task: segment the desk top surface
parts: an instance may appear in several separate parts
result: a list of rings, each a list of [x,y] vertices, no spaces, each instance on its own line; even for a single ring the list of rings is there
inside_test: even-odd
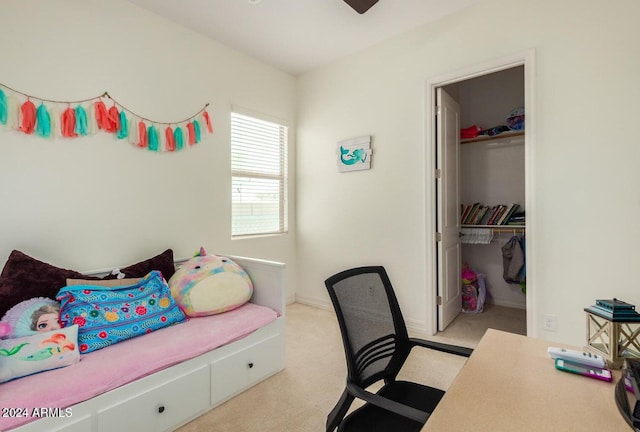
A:
[[[548,346],[561,346],[556,343],[490,329],[485,334],[472,355],[453,382],[438,406],[422,430],[431,432],[468,431],[481,432],[520,431],[556,431],[589,430],[603,432],[625,432],[631,430],[618,411],[614,397],[614,385],[620,375],[619,371],[614,371],[614,381],[610,383],[557,370],[547,352]]]

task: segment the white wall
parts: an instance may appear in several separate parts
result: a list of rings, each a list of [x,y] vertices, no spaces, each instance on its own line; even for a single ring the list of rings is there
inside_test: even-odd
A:
[[[295,271],[295,211],[290,211],[290,235],[230,240],[230,108],[232,104],[288,121],[291,128],[290,147],[292,187],[295,183],[295,78],[120,0],[72,0],[42,1],[5,0],[0,7],[0,38],[3,42],[0,82],[22,92],[53,100],[76,100],[92,97],[107,91],[124,106],[141,115],[159,121],[181,120],[195,113],[208,101],[215,131],[195,147],[176,154],[159,154],[139,149],[103,133],[87,138],[49,140],[0,129],[0,262],[4,262],[13,248],[56,265],[81,270],[99,269],[130,264],[172,247],[176,257],[189,257],[203,244],[210,253],[223,253],[287,262],[289,298],[293,298]],[[291,188],[291,209],[295,208],[295,187]]]
[[[597,299],[614,297],[640,305],[640,294],[633,277],[640,253],[636,243],[640,236],[640,172],[637,168],[640,152],[635,125],[640,114],[640,58],[634,55],[640,35],[635,24],[640,14],[640,3],[635,0],[618,0],[610,2],[568,0],[564,1],[486,0],[478,5],[299,78],[297,158],[298,182],[298,300],[328,306],[323,280],[335,272],[354,265],[381,263],[389,270],[408,324],[423,327],[433,316],[426,306],[431,275],[425,275],[425,263],[432,258],[425,245],[433,243],[433,235],[425,230],[425,212],[433,209],[425,200],[425,143],[432,132],[425,118],[425,84],[427,80],[531,48],[535,49],[535,124],[527,130],[533,140],[533,208],[527,208],[528,221],[537,233],[528,271],[536,286],[527,286],[538,313],[558,314],[558,332],[542,331],[539,316],[529,334],[579,345],[585,343],[585,321],[583,309]],[[339,175],[334,163],[336,141],[365,134],[373,135],[373,169]]]

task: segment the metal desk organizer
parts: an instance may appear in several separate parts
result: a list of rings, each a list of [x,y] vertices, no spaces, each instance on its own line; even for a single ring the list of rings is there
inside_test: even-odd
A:
[[[615,298],[610,300],[596,300],[596,305],[591,306],[584,309],[586,313],[587,343],[585,350],[601,355],[606,359],[609,367],[616,369],[621,369],[625,358],[640,358],[640,342],[637,338],[640,334],[640,315],[635,310],[635,306]]]

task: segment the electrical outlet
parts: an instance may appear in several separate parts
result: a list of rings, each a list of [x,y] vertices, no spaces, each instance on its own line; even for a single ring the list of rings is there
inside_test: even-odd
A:
[[[557,315],[549,314],[543,314],[542,319],[543,317],[543,321],[542,326],[544,330],[551,331],[557,331]]]

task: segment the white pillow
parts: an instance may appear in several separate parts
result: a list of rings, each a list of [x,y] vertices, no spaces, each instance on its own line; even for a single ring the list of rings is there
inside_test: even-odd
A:
[[[0,383],[20,377],[77,363],[80,359],[77,341],[78,325],[73,325],[69,327],[18,338],[0,340]]]

